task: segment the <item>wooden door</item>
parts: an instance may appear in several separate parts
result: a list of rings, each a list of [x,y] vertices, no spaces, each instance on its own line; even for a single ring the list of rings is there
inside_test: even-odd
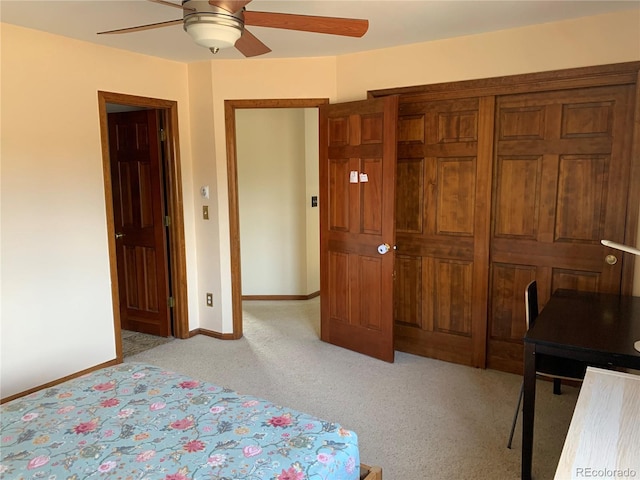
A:
[[[121,325],[123,329],[163,336],[171,335],[169,301],[168,270],[164,219],[162,170],[157,113],[153,110],[109,114],[109,141],[113,199],[114,223],[116,233],[117,261]]]
[[[321,287],[321,340],[390,362],[394,360],[393,327],[394,214],[395,200],[396,135],[398,100],[396,95],[380,99],[320,107],[320,145]],[[387,253],[378,253],[379,245],[388,244],[390,249]]]
[[[494,97],[419,102],[413,99],[400,105],[399,121],[396,226],[397,241],[395,303],[396,349],[416,354],[479,367],[485,367],[488,254],[494,101]]]
[[[627,198],[629,190],[629,158],[634,97],[634,87],[630,85],[579,89],[554,92],[503,96],[497,101],[495,172],[492,232],[488,367],[522,373],[522,338],[525,333],[524,308],[524,288],[529,281],[537,279],[539,307],[543,308],[553,291],[560,288],[599,292],[621,293],[622,261],[610,266],[604,257],[611,252],[621,260],[623,256],[599,244],[601,239],[624,240]]]

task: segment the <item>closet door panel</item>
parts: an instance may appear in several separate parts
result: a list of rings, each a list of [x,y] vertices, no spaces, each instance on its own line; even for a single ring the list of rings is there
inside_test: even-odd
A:
[[[622,261],[610,266],[604,259],[610,251],[599,243],[601,239],[623,239],[629,182],[629,165],[630,137],[627,133],[633,111],[634,87],[624,85],[505,96],[497,99],[491,249],[491,263],[488,356],[488,367],[522,373],[522,336],[525,330],[524,307],[524,287],[529,280],[538,280],[539,308],[543,308],[553,292],[560,288],[615,293],[621,293]]]
[[[490,208],[486,192],[490,191],[493,100],[469,99],[405,103],[400,106],[398,138],[398,161],[396,213],[396,257],[395,302],[396,349],[408,352],[475,366],[484,367],[486,343],[486,283],[488,267],[488,232]]]

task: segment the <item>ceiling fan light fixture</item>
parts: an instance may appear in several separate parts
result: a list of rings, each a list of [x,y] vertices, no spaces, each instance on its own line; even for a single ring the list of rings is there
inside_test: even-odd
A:
[[[243,29],[243,24],[237,17],[222,18],[218,15],[209,13],[199,13],[189,15],[185,18],[184,25],[184,30],[191,36],[195,43],[214,51],[234,46],[237,40],[241,37]]]
[[[244,57],[252,57],[269,53],[271,49],[249,31],[245,30],[245,25],[308,32],[355,37],[362,37],[367,31],[369,24],[368,20],[282,13],[247,11],[245,6],[253,0],[182,0],[180,4],[165,0],[148,0],[159,4],[181,9],[183,13],[182,19],[154,23],[100,32],[97,34],[114,34],[129,33],[175,25],[182,23],[183,28],[195,43],[208,49],[215,54],[221,49],[235,47]]]

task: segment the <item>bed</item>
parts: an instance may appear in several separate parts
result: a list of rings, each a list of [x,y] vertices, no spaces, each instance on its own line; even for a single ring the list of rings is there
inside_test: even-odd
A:
[[[207,479],[232,480],[382,480],[380,468],[360,465],[357,434],[338,425],[252,396],[240,395],[228,389],[146,364],[127,363],[105,368],[1,405],[0,478],[17,480],[34,478],[79,480],[86,478],[165,480]]]

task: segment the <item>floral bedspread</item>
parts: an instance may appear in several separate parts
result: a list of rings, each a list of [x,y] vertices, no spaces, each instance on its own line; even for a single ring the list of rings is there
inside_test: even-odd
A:
[[[357,480],[359,476],[359,455],[356,434],[336,424],[250,396],[239,395],[227,389],[145,364],[119,364],[9,402],[1,406],[0,478],[64,480],[96,479],[131,480],[243,479],[252,480]]]

